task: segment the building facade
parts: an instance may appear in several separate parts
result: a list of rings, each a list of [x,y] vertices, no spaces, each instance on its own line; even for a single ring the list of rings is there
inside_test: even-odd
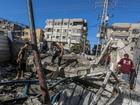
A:
[[[44,37],[44,31],[42,29],[38,28],[36,30],[36,34],[37,42],[42,42]],[[27,28],[23,30],[23,34],[21,38],[25,41],[29,41],[30,39],[30,30],[31,29]]]
[[[123,57],[123,54],[128,53],[131,59],[134,59],[134,52],[136,48],[136,40],[139,40],[140,32],[140,23],[115,23],[113,24],[112,25],[112,26],[108,28],[107,33],[107,39],[111,39],[113,42],[113,46],[117,47],[117,59],[119,59]]]
[[[109,28],[108,28],[107,32],[107,36],[108,38],[119,39],[125,39],[129,37],[135,37],[139,35],[140,35],[140,23],[116,23],[112,24],[113,25]]]
[[[74,44],[76,43],[80,43],[80,42],[83,37],[87,37],[87,21],[85,19],[79,18],[76,18],[72,19],[47,19],[46,22],[45,31],[44,36],[45,34],[45,39],[49,42],[54,42],[52,41],[61,42],[63,43],[65,48],[68,49]]]

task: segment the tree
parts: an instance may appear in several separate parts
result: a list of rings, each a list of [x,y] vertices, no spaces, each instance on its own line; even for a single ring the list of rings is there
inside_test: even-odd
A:
[[[74,45],[70,48],[70,52],[73,52],[77,54],[81,52],[82,52],[83,47],[82,49],[81,43],[77,43],[73,44]]]
[[[90,45],[88,39],[87,41],[87,37],[82,37],[82,40],[81,38],[80,43],[78,43],[72,44],[74,45],[70,48],[70,52],[73,52],[77,54],[81,52],[88,53],[90,49]]]

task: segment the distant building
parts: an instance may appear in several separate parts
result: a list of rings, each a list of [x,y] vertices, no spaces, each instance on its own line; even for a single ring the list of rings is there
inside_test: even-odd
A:
[[[41,29],[40,28],[36,29],[37,42],[39,42],[43,41],[44,33],[45,32]],[[21,38],[26,41],[29,41],[30,39],[30,30],[31,29],[27,28],[23,30],[23,36]]]
[[[113,45],[113,47],[117,47],[118,51],[117,49],[118,57],[117,55],[117,60],[118,62],[120,58],[122,58],[125,53],[128,53],[130,58],[133,59],[135,58],[133,58],[134,56],[134,52],[136,45],[135,47],[136,43],[135,43],[137,39],[138,41],[140,34],[140,23],[115,23],[111,25],[112,26],[108,28],[107,31],[107,39],[112,39],[113,43],[112,47]]]
[[[14,35],[17,36],[21,36],[23,34],[22,31],[23,29],[28,27],[28,26],[14,22],[1,18],[0,19],[0,33],[4,33],[2,32],[7,33],[9,31],[14,32]]]
[[[47,19],[46,22],[45,31],[44,36],[45,34],[45,39],[49,42],[54,42],[52,41],[61,42],[63,43],[65,48],[68,49],[74,44],[76,43],[80,43],[80,42],[84,36],[85,40],[87,36],[87,21],[85,19],[79,18],[74,18],[72,19]]]
[[[116,23],[112,24],[113,25],[109,28],[108,28],[107,34],[108,32],[108,38],[119,39],[124,39],[129,37],[133,37],[139,35],[140,35],[140,23],[130,23],[132,24],[128,23]]]

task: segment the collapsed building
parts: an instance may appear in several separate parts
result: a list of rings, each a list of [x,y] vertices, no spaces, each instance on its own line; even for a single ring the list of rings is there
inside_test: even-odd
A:
[[[47,55],[41,54],[41,61],[43,66],[43,70],[47,79],[46,83],[48,86],[51,101],[53,105],[125,105],[131,103],[135,105],[139,105],[139,100],[140,96],[139,91],[140,86],[139,85],[139,53],[139,49],[140,45],[139,38],[139,24],[124,24],[114,24],[108,29],[107,38],[107,42],[103,46],[101,54],[97,56],[93,57],[93,60],[89,60],[90,56],[82,56],[78,54],[67,54],[63,56],[62,63],[60,67],[54,65],[54,66],[50,65],[51,61],[51,56]],[[38,84],[38,79],[36,79],[33,72],[28,69],[26,75],[25,73],[26,80],[10,80],[14,78],[15,68],[11,66],[5,67],[1,67],[1,71],[4,71],[6,76],[1,76],[0,87],[0,103],[3,105],[11,104],[36,105],[42,105],[40,98],[40,94]],[[137,72],[137,77],[135,80],[135,91],[131,91],[127,88],[129,84],[120,83],[120,76],[116,73],[115,68],[119,59],[122,58],[122,55],[127,52],[133,60],[135,64],[135,68]],[[33,58],[32,55],[29,59],[31,61],[28,67],[34,70]],[[107,64],[105,58],[106,54],[111,56],[111,60],[109,64]],[[2,46],[1,52],[5,51],[9,51],[9,48],[5,49]],[[116,95],[112,95],[113,91],[116,91]],[[4,41],[0,43],[9,43]],[[7,41],[7,38],[3,39]],[[9,56],[4,56],[7,57]]]

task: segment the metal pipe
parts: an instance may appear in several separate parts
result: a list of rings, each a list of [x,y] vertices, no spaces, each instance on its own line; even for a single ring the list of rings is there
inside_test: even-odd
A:
[[[31,41],[33,52],[35,62],[36,70],[38,75],[40,88],[42,96],[43,102],[44,104],[51,105],[49,94],[48,89],[46,83],[45,77],[43,71],[41,62],[40,57],[40,56],[37,46],[36,34],[35,29],[34,18],[33,13],[32,0],[27,0],[28,11],[30,26],[30,33]]]

